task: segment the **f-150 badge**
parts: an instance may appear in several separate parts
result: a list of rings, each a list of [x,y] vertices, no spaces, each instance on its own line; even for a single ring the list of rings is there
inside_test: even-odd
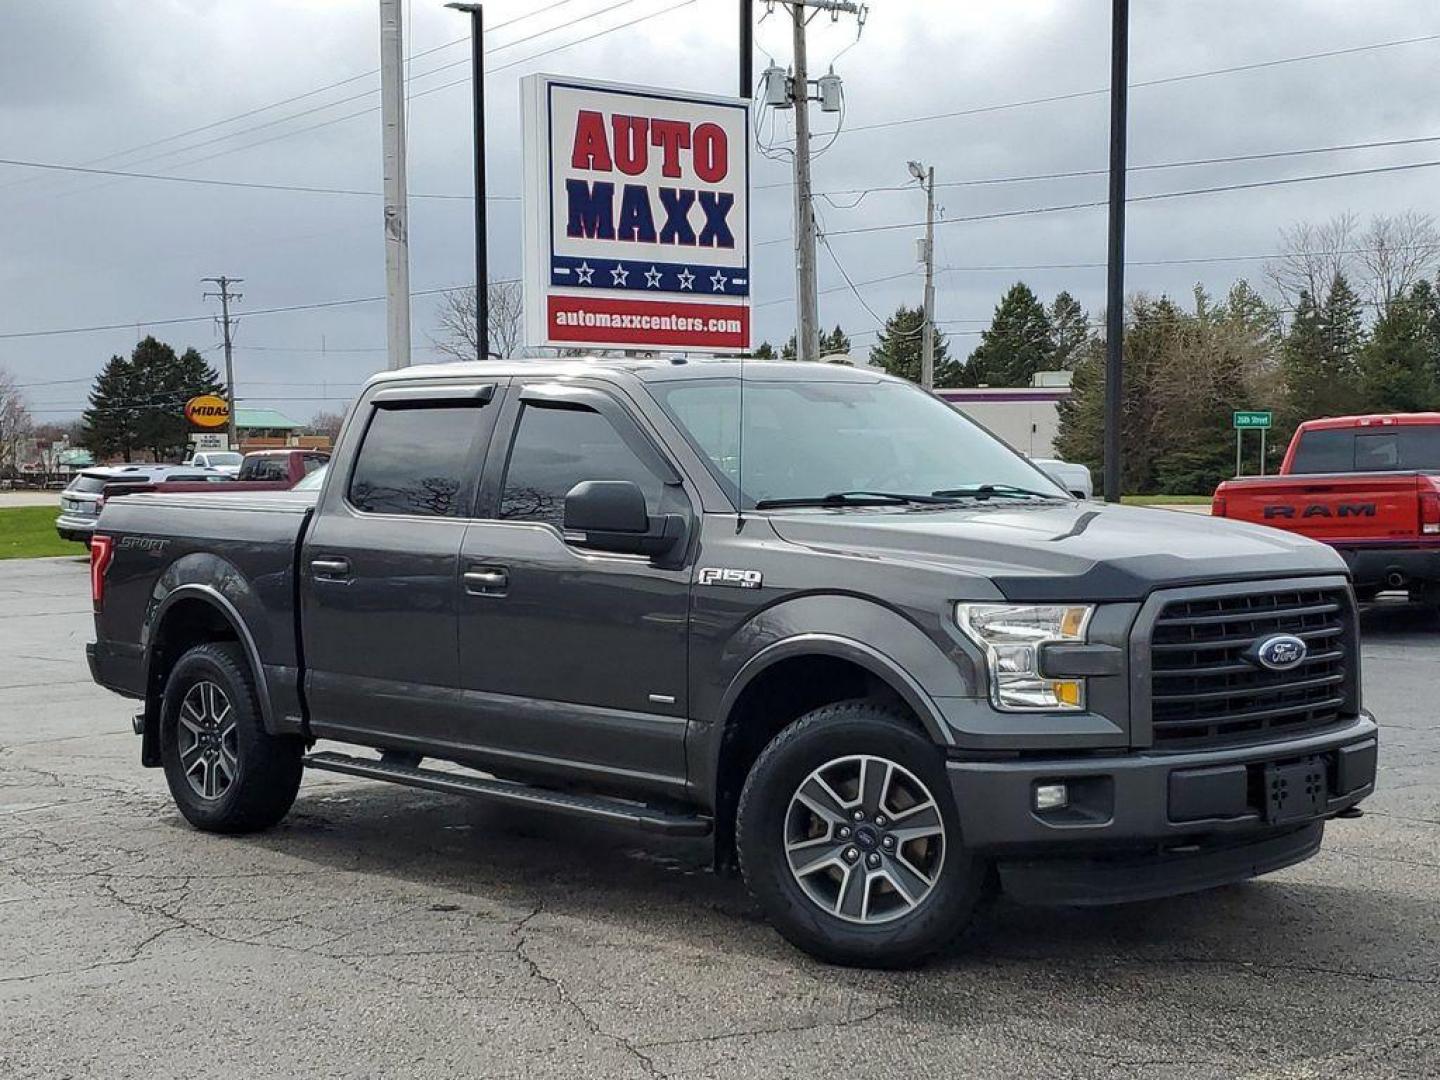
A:
[[[703,586],[719,586],[756,589],[761,587],[763,579],[762,573],[757,570],[706,567],[698,570],[697,583]]]

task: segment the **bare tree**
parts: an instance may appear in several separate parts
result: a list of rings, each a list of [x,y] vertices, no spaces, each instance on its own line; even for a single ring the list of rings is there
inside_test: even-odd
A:
[[[1294,306],[1303,291],[1320,303],[1337,275],[1352,276],[1350,271],[1354,263],[1358,222],[1356,215],[1347,211],[1323,223],[1299,222],[1282,229],[1280,235],[1280,255],[1266,264],[1266,275],[1287,305]]]
[[[1411,209],[1392,215],[1376,215],[1363,237],[1358,259],[1365,272],[1364,288],[1367,298],[1380,308],[1384,308],[1418,281],[1429,277],[1440,264],[1440,234],[1432,215]]]
[[[317,411],[306,426],[306,433],[312,435],[327,436],[333,441],[337,438],[345,416],[349,412],[348,407],[343,411],[338,413],[326,410]]]
[[[473,360],[477,358],[476,297],[472,289],[459,289],[445,293],[438,312],[438,336],[432,336],[431,340],[437,350],[457,360]],[[523,303],[521,286],[516,282],[495,282],[488,286],[488,319],[490,352],[509,359],[518,353],[523,342]]]
[[[0,369],[0,475],[11,475],[18,470],[22,448],[33,427],[31,416],[26,406],[24,397],[13,377],[5,369]]]

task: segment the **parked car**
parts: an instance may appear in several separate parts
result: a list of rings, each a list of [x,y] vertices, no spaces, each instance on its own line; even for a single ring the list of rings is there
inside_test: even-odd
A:
[[[1032,462],[1078,499],[1089,500],[1094,496],[1092,476],[1088,467],[1082,464],[1067,462],[1059,459],[1043,458],[1031,458]]]
[[[384,373],[366,383],[319,493],[138,495],[107,504],[91,550],[96,639],[87,652],[97,682],[137,701],[142,764],[162,768],[179,811],[197,828],[232,834],[269,827],[288,813],[307,767],[713,843],[719,866],[738,865],[765,914],[790,941],[828,961],[881,966],[910,965],[942,947],[964,927],[991,880],[1025,901],[1091,904],[1151,898],[1221,885],[1297,863],[1318,851],[1326,825],[1374,791],[1378,726],[1361,704],[1357,613],[1341,559],[1322,545],[1257,526],[1078,501],[982,428],[905,380],[839,365],[625,361],[446,364]],[[352,752],[308,752],[318,738],[351,744]],[[471,770],[424,768],[428,756]]]
[[[1212,502],[1213,516],[1259,523],[1320,541],[1336,549],[1348,564],[1357,594],[1364,600],[1383,590],[1407,590],[1415,600],[1440,605],[1440,412],[1340,417],[1308,421],[1299,426],[1289,445],[1278,476],[1228,480],[1217,486]]]
[[[200,467],[212,469],[233,476],[239,472],[243,459],[243,455],[235,451],[197,451],[184,464],[194,467]]]
[[[290,448],[252,452],[246,455],[237,477],[241,481],[258,482],[262,481],[289,488],[305,476],[326,464],[330,458],[329,452],[309,449]]]
[[[62,539],[81,542],[89,542],[98,515],[106,497],[129,489],[150,488],[162,481],[181,481],[204,484],[229,481],[230,477],[215,470],[182,466],[144,465],[90,468],[78,473],[62,491],[60,498],[61,511],[55,522],[57,532]]]

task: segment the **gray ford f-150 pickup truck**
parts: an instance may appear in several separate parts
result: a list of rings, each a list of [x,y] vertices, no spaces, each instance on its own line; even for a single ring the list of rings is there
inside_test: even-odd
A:
[[[1326,820],[1349,814],[1374,788],[1378,728],[1361,706],[1356,608],[1342,562],[1330,549],[1276,530],[1174,513],[1081,503],[973,423],[910,383],[828,364],[633,361],[457,364],[392,372],[370,380],[347,421],[320,492],[140,495],[107,504],[92,543],[93,677],[144,705],[135,722],[144,765],[162,766],[180,812],[196,827],[229,833],[268,827],[287,814],[306,766],[601,820],[655,833],[712,838],[720,866],[738,865],[768,917],[792,943],[833,962],[893,966],[917,962],[956,935],[991,882],[1028,901],[1089,904],[1156,897],[1235,881],[1299,862],[1318,850]],[[379,752],[313,751],[320,738]],[[426,768],[426,757],[467,767]]]

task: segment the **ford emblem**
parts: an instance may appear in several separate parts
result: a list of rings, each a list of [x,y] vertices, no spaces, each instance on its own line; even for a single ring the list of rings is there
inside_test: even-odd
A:
[[[1260,665],[1271,670],[1282,671],[1294,668],[1306,659],[1308,652],[1307,644],[1299,637],[1289,634],[1282,634],[1269,637],[1258,643],[1253,654]]]

